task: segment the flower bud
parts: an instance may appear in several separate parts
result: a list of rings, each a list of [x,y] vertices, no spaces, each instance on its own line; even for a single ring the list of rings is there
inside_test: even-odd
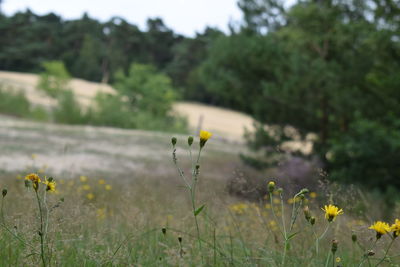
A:
[[[357,242],[357,236],[353,231],[351,238],[353,242]]]
[[[268,183],[268,191],[271,193],[273,193],[275,189],[275,182],[271,181]]]
[[[301,191],[299,193],[299,195],[304,194],[302,195],[309,193],[309,190],[306,188],[305,188],[301,189]]]
[[[283,188],[278,188],[277,191],[280,195],[281,194],[283,193]]]
[[[178,242],[181,243],[182,243],[182,237],[180,235],[178,238]]]
[[[338,243],[339,243],[338,241],[334,239],[333,241],[332,239],[332,243],[331,250],[334,255],[335,254],[338,248]]]
[[[188,139],[188,144],[190,147],[193,143],[193,139],[194,140],[193,136],[189,136]]]
[[[164,227],[160,230],[162,230],[163,235],[167,235],[166,234],[167,231],[165,227]]]
[[[173,146],[175,146],[177,142],[177,138],[176,137],[172,137],[171,142]]]
[[[7,191],[8,192],[6,188],[5,187],[2,191],[2,194],[3,198],[7,195]]]
[[[375,254],[376,253],[372,250],[368,250],[366,254],[366,256],[374,256]]]
[[[305,206],[303,210],[305,218],[307,221],[310,221],[311,217],[310,211],[308,206]]]
[[[310,224],[313,225],[315,224],[316,220],[316,218],[312,216],[310,219]]]

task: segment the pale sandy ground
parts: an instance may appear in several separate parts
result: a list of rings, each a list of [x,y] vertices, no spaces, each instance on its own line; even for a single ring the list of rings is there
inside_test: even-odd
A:
[[[151,170],[152,175],[176,174],[172,161],[171,133],[167,133],[120,129],[104,127],[81,126],[61,125],[28,121],[0,115],[0,172],[30,172],[45,168],[50,173],[60,175],[66,178],[89,173],[98,173],[109,174],[115,177],[128,174],[146,174]],[[206,159],[210,157],[222,161],[224,165],[238,160],[239,151],[245,151],[246,147],[239,145],[227,145],[222,140],[212,139],[208,143],[204,155]],[[174,135],[179,139],[178,156],[181,162],[188,158],[188,154],[184,151],[187,136],[181,135]],[[221,176],[221,168],[214,168],[217,176]],[[32,160],[32,154],[36,155]],[[197,143],[194,149],[197,150]]]
[[[25,91],[26,95],[30,102],[48,107],[54,105],[54,100],[48,97],[43,93],[36,89],[36,84],[37,86],[39,80],[39,76],[34,74],[0,71],[0,84],[4,84],[5,86],[9,86],[16,90],[21,90]],[[86,106],[90,104],[91,100],[98,92],[107,93],[114,93],[114,89],[110,86],[106,84],[96,83],[87,81],[80,79],[72,79],[69,86],[73,91],[82,105]]]
[[[253,119],[249,116],[245,114],[227,109],[215,107],[197,103],[185,102],[179,102],[174,105],[174,111],[188,119],[189,126],[193,134],[196,134],[200,128],[213,132],[216,139],[225,140],[232,142],[240,143],[244,142],[243,136],[246,129],[253,130]],[[46,96],[36,88],[39,79],[38,75],[32,74],[0,71],[0,83],[7,87],[16,90],[24,90],[29,100],[33,103],[49,107],[55,104],[53,100]],[[99,92],[114,94],[115,91],[110,85],[90,82],[79,79],[71,79],[70,87],[74,92],[79,102],[84,106],[90,105],[92,98]],[[306,153],[312,150],[312,146],[311,142],[291,142],[284,145],[296,150],[301,150]]]

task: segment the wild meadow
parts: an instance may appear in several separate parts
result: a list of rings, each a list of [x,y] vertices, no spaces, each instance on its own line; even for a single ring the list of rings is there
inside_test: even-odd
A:
[[[342,267],[400,266],[400,0],[250,0],[200,1],[97,1],[92,10],[79,3],[66,5],[82,11],[81,18],[71,18],[63,7],[58,15],[50,5],[62,6],[56,1],[25,1],[26,9],[8,13],[7,8],[18,1],[0,1],[0,266],[201,266]],[[199,18],[228,18],[228,3],[240,14],[222,26],[210,22],[197,24]],[[170,27],[170,17],[180,21],[183,26],[195,25],[191,34],[184,35],[177,26]],[[117,12],[101,20],[93,11],[103,5],[104,14],[120,7],[130,16]],[[175,108],[182,104],[188,107],[184,112]],[[146,22],[132,21],[147,16]],[[48,14],[34,12],[49,10]]]
[[[380,201],[367,193],[359,196],[356,189],[339,188],[332,184],[313,192],[305,187],[292,195],[278,177],[262,177],[265,196],[255,202],[229,195],[226,191],[226,181],[213,178],[224,166],[220,157],[229,157],[213,150],[212,134],[202,130],[199,137],[174,137],[162,148],[169,150],[165,156],[169,162],[158,175],[150,174],[157,169],[152,167],[143,171],[137,179],[131,179],[126,175],[116,175],[94,172],[90,175],[65,173],[58,176],[50,176],[51,166],[37,163],[37,154],[29,155],[30,161],[18,173],[2,173],[1,232],[1,243],[0,260],[2,266],[398,266],[400,261],[399,245],[400,224],[395,211],[389,216],[383,214],[378,219]]]

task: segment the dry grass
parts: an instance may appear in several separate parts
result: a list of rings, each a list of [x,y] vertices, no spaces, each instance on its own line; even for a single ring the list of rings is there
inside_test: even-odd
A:
[[[1,188],[8,187],[8,194],[5,199],[5,222],[20,237],[34,247],[26,246],[3,229],[0,239],[0,265],[27,266],[37,266],[41,263],[38,254],[38,215],[33,192],[24,188],[23,176],[30,172],[38,172],[42,177],[53,175],[57,182],[58,193],[47,196],[49,208],[59,203],[60,197],[66,200],[51,212],[49,232],[49,250],[52,265],[61,266],[200,266],[202,261],[205,266],[281,266],[283,241],[280,230],[282,210],[279,196],[275,195],[271,206],[268,197],[258,202],[250,202],[230,196],[226,191],[226,184],[234,169],[243,168],[236,154],[245,148],[239,145],[216,139],[209,140],[201,160],[201,167],[198,204],[206,203],[206,208],[199,218],[203,247],[201,252],[197,245],[188,195],[172,164],[171,155],[170,136],[166,134],[101,128],[64,126],[29,122],[2,117],[0,132]],[[328,224],[320,207],[329,201],[322,191],[307,197],[311,211],[317,222],[313,228],[309,225],[300,210],[293,233],[298,233],[292,240],[287,256],[286,266],[323,266],[330,251],[332,238],[340,241],[336,256],[341,258],[340,266],[357,266],[366,250],[371,247],[375,235],[368,227],[371,221],[366,214],[359,214],[355,208],[359,204],[354,191],[329,196],[337,203],[340,198],[345,214],[337,218],[324,238],[320,242],[319,254],[316,256],[314,232],[320,235]],[[185,147],[186,140],[185,136],[178,136],[178,161],[189,174],[190,167]],[[376,254],[369,259],[373,267],[379,260],[390,241],[389,236],[384,236],[373,249]],[[398,266],[399,258],[396,254],[400,246],[397,241],[389,254],[393,256],[387,266]],[[284,195],[284,210],[286,221],[290,220],[291,206],[290,196]],[[359,245],[351,241],[352,232],[357,233]],[[367,199],[371,211],[380,205]],[[160,231],[163,227],[167,230],[165,235]],[[178,243],[178,237],[182,237],[182,243]],[[82,174],[89,178],[81,178]],[[328,266],[333,266],[330,260]]]

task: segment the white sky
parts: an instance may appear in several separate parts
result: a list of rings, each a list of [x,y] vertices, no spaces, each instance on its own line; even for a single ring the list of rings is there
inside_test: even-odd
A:
[[[18,11],[24,11],[28,8],[37,14],[42,15],[51,12],[53,12],[65,19],[73,19],[80,18],[86,10],[90,17],[105,21],[114,16],[119,16],[136,25],[144,29],[147,18],[152,17],[161,17],[166,25],[178,33],[190,36],[194,36],[195,32],[202,32],[206,26],[210,26],[217,27],[223,31],[227,31],[229,21],[238,22],[241,18],[241,13],[236,4],[237,0],[111,0],[113,1],[102,0],[3,0],[2,10],[5,14],[10,15]]]

